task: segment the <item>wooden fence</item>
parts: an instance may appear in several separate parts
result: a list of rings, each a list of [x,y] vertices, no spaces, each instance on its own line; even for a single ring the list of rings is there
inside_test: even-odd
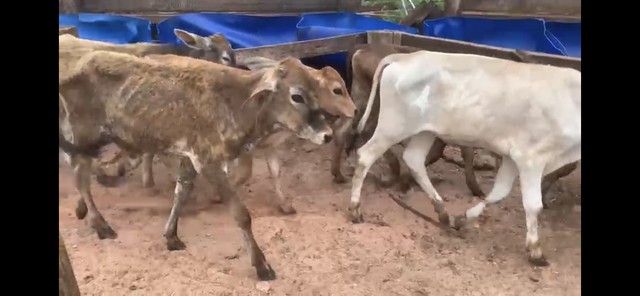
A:
[[[445,0],[446,11],[448,15],[461,15],[491,17],[533,18],[532,17],[549,19],[564,20],[574,20],[579,21],[581,18],[581,0]]]
[[[336,11],[357,11],[361,5],[361,0],[59,0],[59,6],[60,12],[71,13],[77,12],[96,13],[132,14],[159,13],[218,12],[274,13],[294,13]]]

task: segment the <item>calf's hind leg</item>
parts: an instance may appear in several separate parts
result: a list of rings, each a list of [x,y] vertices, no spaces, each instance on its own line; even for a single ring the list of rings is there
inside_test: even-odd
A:
[[[520,165],[519,167],[523,206],[525,210],[527,231],[526,238],[526,246],[529,253],[529,262],[536,266],[547,266],[548,262],[543,254],[538,234],[538,216],[543,207],[541,189],[542,177],[544,169],[544,165],[533,166],[527,165]]]
[[[548,209],[547,194],[552,185],[560,179],[568,175],[574,171],[577,167],[578,162],[574,162],[563,166],[562,167],[543,177],[542,185],[543,207],[544,209]]]
[[[186,248],[186,246],[178,237],[177,232],[177,228],[180,212],[183,206],[189,198],[194,186],[193,182],[197,174],[189,158],[184,157],[180,157],[179,171],[175,189],[174,203],[172,207],[171,212],[165,227],[165,236],[167,245],[167,249],[171,251],[176,250],[182,250]]]
[[[252,220],[248,210],[237,194],[232,188],[226,175],[222,170],[222,166],[218,163],[211,163],[203,167],[202,173],[209,182],[216,187],[218,194],[223,200],[227,201],[237,224],[242,231],[244,240],[251,260],[251,264],[255,267],[257,275],[260,280],[275,280],[276,274],[267,261],[262,251],[255,240],[252,230]]]
[[[474,165],[473,167],[474,159],[474,149],[471,147],[460,147],[463,160],[464,164],[465,176],[466,185],[475,196],[484,197],[485,195],[483,191],[481,190],[474,172]]]
[[[491,191],[485,199],[466,211],[464,215],[457,216],[454,223],[453,228],[458,229],[464,226],[468,221],[476,218],[481,215],[487,205],[490,205],[498,202],[505,198],[511,191],[515,180],[518,175],[517,167],[511,158],[505,156],[503,158],[502,164],[499,168]]]
[[[99,238],[99,239],[116,238],[117,236],[116,232],[110,227],[96,207],[90,189],[90,185],[92,169],[92,159],[84,156],[73,156],[72,163],[75,165],[74,170],[74,174],[77,190],[79,191],[81,198],[78,202],[76,210],[76,216],[81,219],[88,215],[88,220],[89,224],[96,232]]]
[[[423,191],[427,193],[431,199],[435,210],[439,217],[440,223],[449,224],[450,219],[445,207],[442,199],[433,186],[428,176],[424,162],[436,138],[435,134],[428,132],[421,132],[409,138],[410,140],[403,154],[403,158],[415,180],[419,184]]]
[[[352,188],[350,204],[348,209],[352,223],[361,223],[364,221],[362,215],[360,207],[360,196],[364,180],[369,170],[375,161],[387,151],[394,144],[402,140],[405,136],[392,135],[389,138],[377,129],[372,136],[362,147],[357,150],[357,163],[352,181]]]
[[[144,153],[142,156],[142,183],[144,187],[150,188],[155,186],[155,182],[153,176],[153,170],[152,168],[153,164],[154,154],[150,153]]]

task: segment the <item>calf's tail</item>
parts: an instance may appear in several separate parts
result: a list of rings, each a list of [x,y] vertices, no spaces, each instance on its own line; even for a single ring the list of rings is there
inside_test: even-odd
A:
[[[102,139],[91,145],[83,146],[81,147],[72,143],[65,138],[60,129],[59,130],[59,148],[64,152],[69,155],[82,155],[90,157],[97,158],[100,152],[100,148],[105,145],[104,142],[108,139]],[[61,94],[59,94],[59,99],[61,111],[67,116],[69,115],[66,102]]]
[[[346,153],[350,154],[351,151],[355,149],[355,145],[366,124],[371,112],[372,107],[375,99],[378,95],[378,87],[383,70],[390,64],[394,62],[397,58],[395,54],[386,57],[381,60],[378,65],[374,74],[372,83],[372,87],[370,93],[365,111],[363,115],[358,123],[357,128],[355,132],[347,145],[346,149]]]

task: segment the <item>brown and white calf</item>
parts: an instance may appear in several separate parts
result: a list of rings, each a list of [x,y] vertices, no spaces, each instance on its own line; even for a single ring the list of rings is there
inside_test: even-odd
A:
[[[306,67],[317,80],[322,88],[319,93],[318,100],[319,107],[330,117],[338,117],[329,119],[335,127],[335,123],[343,119],[353,117],[356,109],[348,92],[344,81],[336,70],[328,66],[318,70],[310,67]],[[291,133],[284,131],[273,135],[258,142],[256,147],[260,150],[264,151],[266,161],[272,180],[278,202],[279,208],[284,214],[293,214],[296,212],[289,198],[282,191],[280,180],[280,161],[277,157],[275,150],[291,136]],[[253,157],[251,153],[247,153],[233,162],[229,168],[230,173],[234,181],[238,184],[246,182],[251,176]],[[244,64],[250,69],[255,70],[259,70],[271,68],[277,65],[277,61],[265,58],[255,57],[246,60]]]
[[[374,73],[373,88],[365,112],[357,127],[357,132],[362,132],[369,118],[379,85],[380,109],[377,126],[371,138],[357,150],[358,162],[354,175],[349,209],[353,222],[361,222],[360,193],[364,178],[373,163],[395,143],[409,139],[403,158],[415,180],[430,197],[441,222],[460,229],[467,220],[477,218],[487,205],[500,201],[510,193],[515,179],[519,174],[527,229],[526,241],[530,262],[535,265],[547,265],[538,236],[538,214],[543,207],[541,185],[543,176],[560,168],[581,159],[581,73],[574,69],[535,64],[529,64],[478,55],[418,51],[410,54],[392,54],[382,59]],[[486,198],[464,214],[453,219],[447,212],[442,199],[433,186],[426,172],[424,161],[437,136],[449,143],[482,148],[502,156],[502,163],[498,171],[493,188]]]
[[[235,67],[236,61],[235,54],[228,40],[221,33],[205,37],[183,30],[175,29],[174,33],[178,39],[182,41],[181,45],[167,44],[144,43],[126,44],[122,45],[79,38],[69,34],[60,35],[59,46],[68,48],[73,47],[77,48],[80,55],[92,50],[103,50],[126,53],[138,56],[144,56],[156,54],[173,54],[192,57]],[[150,165],[153,155],[145,154],[139,158],[129,158],[124,151],[120,151],[112,161],[117,163],[119,176],[124,176],[127,166],[136,166],[141,163],[149,169],[143,170],[142,178],[144,186],[153,186],[154,181],[152,175],[148,173],[151,169]],[[118,176],[110,176],[105,173],[104,164],[96,162],[93,169],[97,181],[104,186],[113,186],[118,180]],[[68,153],[72,152],[61,138],[61,149]],[[71,63],[62,63],[61,66],[68,67]]]
[[[87,53],[74,62],[69,56],[78,56],[73,48],[60,48],[59,60],[73,61],[73,66],[60,76],[60,128],[65,138],[75,145],[84,146],[107,139],[134,156],[144,153],[171,153],[181,158],[175,193],[175,200],[165,231],[168,250],[185,249],[177,234],[178,213],[190,195],[196,175],[201,174],[214,185],[218,193],[230,206],[238,226],[242,229],[252,264],[261,280],[275,279],[275,273],[268,264],[252,233],[250,214],[230,183],[224,170],[228,163],[253,147],[257,141],[285,129],[300,137],[321,145],[332,136],[332,131],[323,118],[317,104],[317,83],[298,59],[289,58],[279,61],[277,66],[260,71],[247,71],[196,59],[166,55],[167,60],[136,57],[132,55],[107,51],[95,51]],[[94,204],[90,190],[92,158],[75,154],[71,160],[81,198],[75,213],[80,218],[88,217],[89,223],[101,239],[116,237],[116,233],[105,220]],[[187,65],[176,60],[190,60]]]
[[[344,81],[336,70],[330,67],[325,67],[319,70],[311,67],[306,67],[312,77],[318,81],[320,88],[317,92],[319,108],[325,112],[327,116],[335,116],[339,118],[353,118],[355,111],[355,107],[348,92]],[[294,214],[295,210],[289,197],[283,192],[280,180],[281,165],[275,151],[283,143],[293,135],[287,131],[283,131],[265,138],[256,143],[256,147],[264,152],[266,161],[272,180],[279,209],[285,214]],[[232,162],[228,168],[231,180],[234,185],[245,183],[252,176],[253,153],[247,153]],[[246,58],[242,66],[252,70],[261,70],[279,65],[277,61],[262,57]],[[153,180],[152,165],[152,157],[144,158],[141,162],[135,163],[124,172],[134,169],[141,163],[143,172],[143,182]],[[159,160],[168,167],[174,167],[175,163],[169,158],[164,155],[158,155]],[[160,56],[148,56],[152,58],[164,58]],[[145,183],[148,188],[154,184]]]

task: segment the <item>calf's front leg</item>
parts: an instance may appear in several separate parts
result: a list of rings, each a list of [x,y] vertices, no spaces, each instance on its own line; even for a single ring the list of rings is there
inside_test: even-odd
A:
[[[175,189],[174,201],[169,218],[165,227],[165,235],[167,247],[168,251],[181,250],[186,249],[186,245],[178,238],[177,229],[180,211],[190,196],[194,186],[193,183],[197,174],[189,158],[184,157],[180,157],[179,171]]]
[[[142,182],[144,187],[149,188],[150,188],[155,186],[155,182],[153,176],[153,171],[152,166],[153,164],[154,154],[150,153],[144,153],[142,156]]]
[[[345,149],[346,140],[351,132],[352,118],[346,118],[340,117],[334,125],[334,149],[333,156],[331,164],[331,172],[333,176],[333,181],[338,184],[345,183],[346,179],[341,170],[342,163],[343,157],[343,153]]]
[[[273,150],[269,149],[265,152],[267,163],[274,187],[277,199],[278,199],[279,208],[284,214],[289,215],[295,214],[296,212],[295,208],[292,205],[291,201],[282,191],[279,172],[280,172],[280,162],[277,156]]]
[[[95,204],[90,190],[90,186],[92,167],[92,159],[84,156],[73,156],[72,162],[74,165],[74,174],[76,183],[76,187],[79,192],[81,197],[78,201],[76,212],[76,218],[83,219],[88,215],[89,224],[96,232],[100,240],[101,239],[113,239],[117,237],[116,233],[109,225],[98,210]]]
[[[267,261],[262,251],[258,245],[252,232],[252,220],[248,210],[235,191],[231,186],[229,180],[224,172],[220,163],[212,162],[203,167],[201,172],[208,181],[215,186],[220,197],[229,205],[235,220],[237,224],[242,231],[244,240],[251,260],[251,264],[255,267],[257,275],[260,280],[275,280],[276,274]]]

